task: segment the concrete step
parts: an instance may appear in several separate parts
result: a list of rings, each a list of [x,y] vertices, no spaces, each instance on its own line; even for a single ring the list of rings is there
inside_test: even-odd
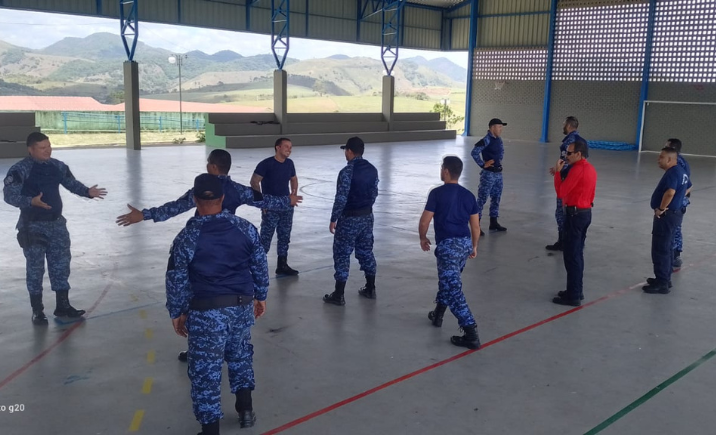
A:
[[[291,135],[292,144],[297,146],[306,145],[338,145],[345,144],[348,138],[355,136],[359,136],[365,141],[368,146],[373,143],[433,140],[456,139],[456,130],[431,130],[429,131],[405,131],[371,132],[334,133],[326,134],[299,134]],[[226,148],[269,148],[273,147],[274,143],[280,136],[279,135],[261,136],[234,136],[224,138]],[[216,143],[212,146],[219,146]]]
[[[273,113],[207,113],[207,122],[214,124],[234,124],[251,123],[252,121],[265,122],[278,121]]]
[[[393,131],[406,131],[429,130],[446,130],[446,121],[395,121],[391,123],[390,129]]]
[[[440,114],[432,112],[423,112],[419,113],[393,113],[393,121],[440,121]]]
[[[214,124],[215,135],[224,136],[256,135],[269,134],[281,134],[281,124],[264,124],[260,125],[251,123],[238,123],[236,124]]]
[[[13,126],[26,126],[35,127],[35,112],[0,112],[0,127]]]
[[[383,122],[385,121],[382,113],[289,113],[287,116],[287,121],[289,124],[296,123],[347,122]]]
[[[2,126],[0,129],[0,141],[12,141],[25,142],[29,134],[33,132],[39,132],[41,128],[33,126]]]
[[[307,123],[291,123],[284,125],[283,132],[285,135],[304,134],[339,133],[360,131],[363,132],[375,132],[388,131],[388,122],[337,122],[323,121],[325,122]]]
[[[25,158],[28,154],[27,146],[25,141],[19,142],[4,142],[0,141],[0,158]]]

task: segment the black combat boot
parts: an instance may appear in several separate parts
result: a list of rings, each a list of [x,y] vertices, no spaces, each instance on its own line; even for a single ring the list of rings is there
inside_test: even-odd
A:
[[[669,282],[654,278],[647,280],[647,285],[642,287],[643,291],[648,294],[670,294],[670,289]]]
[[[558,241],[551,245],[548,245],[544,248],[550,251],[562,251],[563,249],[563,233],[559,231],[558,240]]]
[[[278,256],[277,268],[275,272],[277,275],[294,276],[300,273],[296,270],[295,270],[288,266],[287,261],[287,256]]]
[[[32,310],[33,311],[32,318],[32,323],[36,325],[44,325],[48,324],[48,320],[44,313],[44,306],[42,302],[42,294],[35,295],[30,295]]]
[[[471,349],[479,349],[481,345],[477,333],[477,329],[476,325],[471,325],[460,328],[464,332],[464,336],[451,336],[451,343],[457,346],[464,347]]]
[[[428,318],[432,321],[433,326],[438,327],[442,326],[443,317],[447,307],[448,306],[437,303],[436,304],[435,310],[428,313]]]
[[[201,432],[196,435],[220,435],[220,421],[218,420],[216,421],[206,425],[202,424],[202,432]]]
[[[238,414],[239,423],[241,428],[248,428],[253,427],[256,421],[256,414],[253,412],[251,390],[247,388],[245,389],[239,389],[236,393],[236,399],[235,408]]]
[[[71,306],[68,297],[68,291],[55,291],[56,297],[56,308],[54,312],[54,316],[61,317],[78,318],[85,314],[85,310],[78,310]]]
[[[658,284],[658,281],[655,279],[657,278],[647,278],[646,282],[650,285]],[[673,286],[671,280],[669,280],[668,285],[668,287],[670,290]]]
[[[680,255],[681,251],[675,250],[674,249],[673,253],[672,270],[677,270],[681,268],[683,263],[680,257]]]
[[[336,281],[335,285],[335,289],[333,293],[324,295],[323,300],[326,303],[342,306],[345,305],[344,293],[346,282],[342,282]]]
[[[376,299],[375,284],[375,276],[366,276],[366,285],[359,290],[359,294],[364,297],[370,299]]]
[[[490,223],[489,230],[492,232],[503,232],[507,231],[507,229],[499,224],[497,220],[497,217],[490,217]]]

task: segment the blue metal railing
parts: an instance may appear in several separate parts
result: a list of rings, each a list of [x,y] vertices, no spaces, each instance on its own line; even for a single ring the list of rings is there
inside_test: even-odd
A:
[[[73,132],[114,132],[121,133],[125,131],[125,114],[94,112],[61,112],[62,120],[62,124],[61,128],[65,134]],[[167,131],[180,130],[180,116],[169,116],[145,114],[140,114],[140,129],[147,131],[157,131],[162,132]],[[191,130],[200,131],[205,129],[205,119],[196,117],[194,118],[184,118],[181,123],[184,130]],[[48,130],[53,130],[53,126],[43,125],[43,129]]]

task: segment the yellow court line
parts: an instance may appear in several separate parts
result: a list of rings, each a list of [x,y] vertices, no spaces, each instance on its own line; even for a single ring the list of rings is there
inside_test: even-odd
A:
[[[153,332],[151,328],[146,328],[145,333],[145,337],[148,339],[152,339],[153,335]]]
[[[155,352],[154,350],[150,350],[147,354],[147,363],[150,364],[154,364],[155,360]]]
[[[139,310],[139,315],[141,319],[145,319],[147,318],[147,314],[146,310]]]
[[[136,432],[139,430],[144,414],[144,410],[137,410],[135,413],[129,428],[129,432]]]
[[[153,378],[149,377],[150,378],[146,378],[143,385],[142,392],[144,394],[150,394],[151,392],[153,382]]]

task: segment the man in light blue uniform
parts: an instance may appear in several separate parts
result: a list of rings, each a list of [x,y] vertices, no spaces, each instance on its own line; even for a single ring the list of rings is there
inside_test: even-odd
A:
[[[202,427],[201,435],[219,435],[219,421],[223,416],[221,408],[221,382],[223,361],[227,362],[231,391],[236,397],[235,407],[241,428],[253,427],[257,418],[253,410],[251,393],[255,386],[250,329],[255,319],[264,314],[269,283],[266,256],[257,230],[252,224],[222,208],[224,193],[221,179],[212,174],[202,174],[195,178],[193,193],[198,215],[190,219],[172,244],[166,275],[166,304],[176,334],[188,338],[188,375],[190,379],[194,414]]]
[[[359,137],[351,137],[341,149],[345,149],[345,157],[348,162],[345,168],[340,171],[337,182],[337,189],[328,230],[335,235],[333,246],[335,289],[331,294],[326,294],[323,299],[326,304],[345,305],[344,292],[349,273],[351,255],[354,249],[361,268],[365,275],[366,283],[359,291],[360,296],[375,300],[376,295],[375,280],[377,267],[373,251],[373,230],[374,218],[372,208],[378,195],[378,170],[363,157],[365,145]]]
[[[573,143],[580,137],[578,131],[579,123],[576,117],[572,116],[568,116],[564,122],[563,127],[563,132],[565,136],[560,146],[560,159],[567,163],[567,152],[569,145]],[[556,202],[555,218],[558,228],[558,241],[552,245],[548,245],[544,248],[551,251],[563,251],[563,234],[565,219],[564,207],[561,199],[557,197]],[[569,165],[565,164],[560,174],[563,181],[565,179],[569,170]],[[550,167],[550,175],[554,176],[556,169],[555,167]],[[584,155],[584,158],[589,157]]]
[[[479,216],[475,197],[469,190],[459,185],[458,181],[463,169],[463,163],[457,156],[444,157],[441,169],[441,179],[445,184],[432,190],[429,194],[426,206],[419,223],[420,244],[423,251],[430,251],[430,240],[426,237],[431,220],[435,218],[434,226],[436,243],[435,252],[437,263],[439,282],[435,310],[428,313],[428,317],[435,327],[441,327],[445,310],[448,306],[457,319],[460,327],[464,332],[464,336],[451,336],[451,343],[458,346],[476,349],[480,347],[476,322],[467,304],[462,288],[461,274],[468,258],[475,258],[477,254],[477,246],[480,235]]]
[[[692,183],[690,166],[681,153],[682,147],[682,143],[679,139],[674,138],[668,139],[665,146],[673,148],[677,151],[678,155],[677,160],[678,165],[681,167],[689,178],[689,190],[684,197],[682,210],[682,214],[686,213],[687,208],[690,203],[690,199],[691,183]],[[682,224],[680,224],[676,227],[675,231],[673,247],[673,259],[672,266],[674,270],[680,269],[682,265],[682,260],[680,256],[683,248]]]
[[[26,282],[33,312],[31,321],[37,325],[47,324],[42,297],[46,258],[51,287],[56,297],[56,308],[53,315],[60,317],[78,318],[85,314],[85,310],[78,310],[71,306],[68,297],[71,253],[70,248],[70,238],[65,219],[62,215],[63,205],[59,189],[60,185],[76,195],[88,198],[103,198],[106,194],[106,190],[96,186],[88,187],[76,180],[68,166],[61,161],[51,158],[52,148],[48,136],[38,132],[32,132],[27,139],[27,147],[29,156],[12,166],[4,180],[4,199],[8,204],[20,208],[20,218],[17,226],[18,232],[18,241],[26,258]]]
[[[481,218],[484,205],[490,198],[490,223],[489,230],[492,232],[505,232],[507,229],[498,223],[500,201],[503,188],[502,165],[502,161],[504,157],[504,148],[501,136],[503,128],[507,124],[496,118],[489,120],[489,129],[487,135],[482,139],[476,143],[471,153],[472,157],[479,167],[482,168],[478,190],[477,202],[478,206],[478,211]],[[482,231],[480,235],[485,235]]]

